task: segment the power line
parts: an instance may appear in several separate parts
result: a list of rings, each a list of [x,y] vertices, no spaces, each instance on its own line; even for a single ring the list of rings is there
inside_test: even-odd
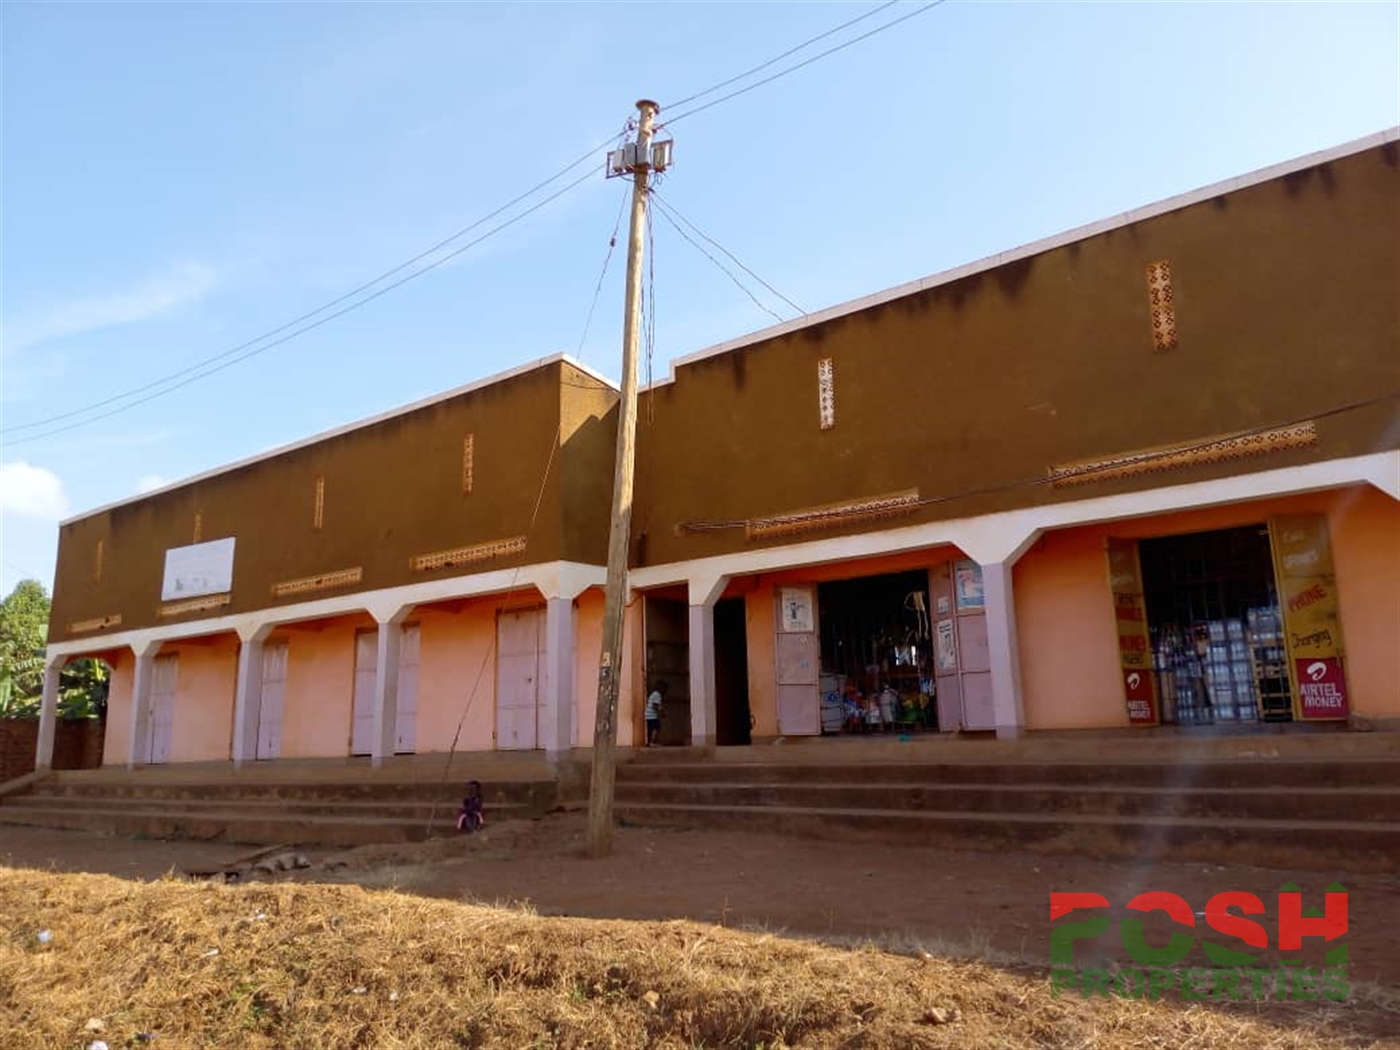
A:
[[[458,744],[467,718],[473,706],[486,672],[495,656],[497,636],[493,635],[489,643],[463,707],[447,755],[440,784],[445,785],[448,780]],[[579,346],[578,356],[581,362],[584,344],[615,247],[622,217],[629,194],[623,194],[623,206],[619,210],[608,244],[601,270],[587,314]],[[549,477],[562,440],[562,422],[556,426],[525,535],[529,538],[536,526]],[[517,592],[521,566],[515,566],[510,582],[499,603],[502,608],[508,607]],[[435,795],[428,819],[428,831],[430,835],[439,805]]]
[[[653,199],[659,204],[665,207],[671,218],[678,219],[691,230],[717,249],[769,291],[782,300],[805,317],[809,312],[779,291],[746,265],[731,252],[699,228],[682,214],[670,201],[663,198],[653,190]]]
[[[894,5],[899,0],[886,0],[888,1],[859,16],[809,39],[770,59],[739,74],[719,82],[704,90],[666,104],[663,109],[676,108],[689,103],[746,78],[771,66],[819,41],[869,18]]]
[[[0,428],[0,434],[36,429],[77,417],[142,394],[150,393],[114,410],[7,443],[14,445],[51,436],[106,418],[156,398],[286,342],[379,297],[430,270],[484,239],[480,238],[368,296],[313,323],[296,327],[355,297],[430,256],[562,178],[620,136],[612,136],[594,146],[564,168],[473,223],[449,235],[423,251],[336,298],[251,339],[167,375],[87,405],[42,419]],[[683,112],[659,127],[665,126],[728,101],[777,80],[942,4],[947,0],[934,0],[915,10],[729,94]],[[767,61],[671,104],[680,107],[757,73],[812,45],[889,8],[897,0],[890,0],[871,11],[806,40]],[[530,213],[534,208],[487,233],[492,235]],[[251,348],[291,329],[288,335],[255,349]],[[168,384],[188,376],[186,382]],[[207,367],[221,361],[226,361],[217,367]]]
[[[831,55],[924,13],[946,2],[946,0],[932,0],[913,11],[806,59],[794,65],[705,104],[697,106],[665,121],[657,129],[667,128],[683,119],[733,99],[788,75]]]
[[[618,140],[622,135],[615,135],[593,147],[559,171],[494,210],[437,242],[425,250],[341,295],[283,324],[262,333],[235,346],[140,386],[123,391],[91,404],[43,419],[4,427],[0,433],[10,433],[37,428],[78,416],[145,392],[202,369],[209,365],[239,353],[333,308],[427,258],[552,184],[592,157],[602,148]],[[416,276],[434,267],[427,267],[412,276]],[[301,329],[298,333],[310,330],[314,325]],[[390,287],[397,287],[404,282],[398,282]],[[332,316],[341,316],[346,310]]]
[[[1053,474],[1038,474],[978,488],[916,499],[900,504],[900,509],[910,509],[947,503],[962,499],[995,494],[1083,477],[1151,460],[1162,455],[1162,450],[1115,458],[1110,466],[1095,464]],[[1250,437],[1276,430],[1284,429],[1386,403],[1400,398],[1400,392],[1392,392],[1384,395],[1345,404],[1280,423],[1269,423],[1167,449],[1171,455],[1205,450],[1224,441]],[[682,522],[676,527],[682,531],[701,532],[745,528],[750,522],[746,520]]]
[[[690,244],[726,275],[753,303],[781,324],[786,320],[767,306],[728,268],[689,235],[664,207],[654,209]]]
[[[621,223],[628,199],[628,195],[624,193],[621,197],[620,203],[614,226],[609,239],[608,247],[596,285],[576,351],[575,356],[582,360],[583,349],[590,329],[602,288],[616,244]]]
[[[449,261],[532,214],[596,175],[590,171],[566,186],[476,238],[369,295],[271,342],[262,345],[164,388],[100,414],[37,434],[6,442],[7,445],[18,445],[56,435],[124,412],[254,357],[365,305]]]

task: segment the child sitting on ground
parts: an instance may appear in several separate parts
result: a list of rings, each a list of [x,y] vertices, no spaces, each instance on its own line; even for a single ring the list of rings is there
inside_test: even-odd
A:
[[[456,827],[459,832],[474,832],[484,828],[484,802],[480,781],[472,780],[467,783],[465,796],[457,816]]]

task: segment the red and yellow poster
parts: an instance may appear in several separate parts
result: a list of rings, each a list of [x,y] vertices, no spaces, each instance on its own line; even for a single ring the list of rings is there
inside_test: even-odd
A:
[[[1277,516],[1269,522],[1294,701],[1294,719],[1306,721],[1348,718],[1349,706],[1344,671],[1344,655],[1339,618],[1339,605],[1326,519],[1320,514]]]
[[[1114,604],[1124,692],[1130,724],[1137,725],[1157,725],[1160,719],[1141,572],[1136,541],[1111,539],[1106,540],[1110,587]]]

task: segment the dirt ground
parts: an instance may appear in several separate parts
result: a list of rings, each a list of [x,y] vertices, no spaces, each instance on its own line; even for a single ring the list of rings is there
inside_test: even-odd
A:
[[[611,857],[592,861],[583,855],[583,818],[571,813],[537,821],[503,823],[478,834],[419,844],[363,847],[348,851],[303,849],[313,867],[272,877],[282,880],[352,883],[447,899],[528,906],[543,915],[635,919],[686,919],[844,943],[871,941],[889,948],[1006,963],[1045,964],[1049,953],[1048,899],[1051,891],[1101,892],[1119,907],[1145,889],[1179,893],[1201,916],[1211,895],[1231,889],[1257,893],[1272,916],[1280,889],[1291,881],[1304,892],[1305,906],[1321,904],[1324,888],[1339,880],[1350,892],[1350,980],[1400,991],[1400,876],[1286,871],[1195,863],[1136,863],[1028,853],[941,850],[697,830],[619,827]],[[0,834],[0,864],[110,874],[140,879],[211,869],[250,853],[248,847],[202,842],[138,840],[8,826]],[[1076,960],[1123,960],[1116,935],[1079,945]],[[1165,944],[1170,925],[1163,915],[1151,915],[1146,925],[1150,944]],[[1210,966],[1199,945],[1182,966]],[[1260,918],[1276,944],[1274,925],[1266,915]]]

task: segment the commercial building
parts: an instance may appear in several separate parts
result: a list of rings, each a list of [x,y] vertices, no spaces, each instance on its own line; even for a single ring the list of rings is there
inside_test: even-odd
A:
[[[621,744],[638,742],[644,682],[671,683],[664,741],[731,744],[799,734],[1071,731],[1400,718],[1400,145],[1393,130],[1088,226],[683,358],[643,396],[622,691]],[[588,743],[593,722],[617,391],[567,358],[556,358],[62,524],[44,718],[50,727],[59,663],[99,655],[114,665],[106,761],[132,763],[521,748],[557,755]]]

